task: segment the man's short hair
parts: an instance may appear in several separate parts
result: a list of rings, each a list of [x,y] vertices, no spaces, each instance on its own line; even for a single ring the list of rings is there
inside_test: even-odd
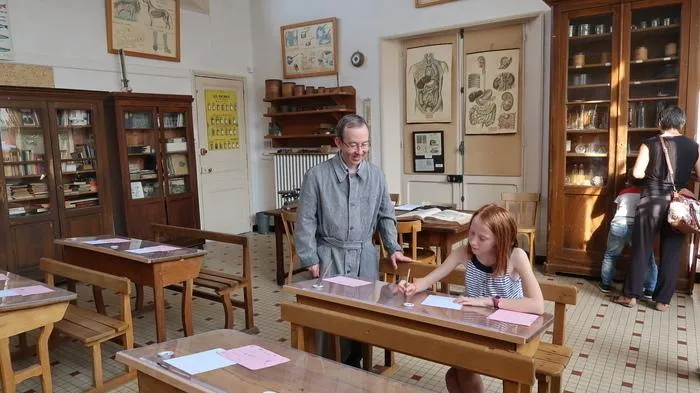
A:
[[[658,124],[661,130],[675,129],[681,131],[684,127],[686,123],[686,116],[683,110],[677,106],[673,105],[665,108],[659,113],[658,118]]]
[[[347,114],[340,119],[335,128],[336,136],[340,138],[340,140],[344,141],[344,133],[345,129],[362,127],[367,125],[366,121],[360,116],[356,114]]]

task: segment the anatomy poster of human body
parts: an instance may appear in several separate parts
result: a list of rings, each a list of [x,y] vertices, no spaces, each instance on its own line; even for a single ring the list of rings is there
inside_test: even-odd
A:
[[[473,53],[466,55],[467,90],[466,111],[466,134],[504,134],[517,132],[519,72],[519,49],[502,50]]]
[[[283,69],[285,78],[295,78],[337,74],[336,27],[336,18],[318,20],[291,25],[281,26],[283,57]]]
[[[406,78],[406,113],[407,123],[422,123],[451,122],[452,104],[451,100],[452,84],[452,59],[453,49],[452,44],[434,45],[407,49]]]

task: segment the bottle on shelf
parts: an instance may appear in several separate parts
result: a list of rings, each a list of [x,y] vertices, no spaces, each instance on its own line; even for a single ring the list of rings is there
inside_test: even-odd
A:
[[[637,111],[637,115],[636,126],[642,128],[646,127],[646,112],[644,103],[639,103]]]

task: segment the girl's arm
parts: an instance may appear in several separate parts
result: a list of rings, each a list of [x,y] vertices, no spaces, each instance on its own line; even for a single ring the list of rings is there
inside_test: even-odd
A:
[[[511,261],[513,264],[513,269],[521,278],[524,295],[523,299],[501,299],[499,303],[499,308],[509,310],[536,314],[541,315],[544,311],[544,302],[542,293],[538,282],[535,276],[526,253],[521,248],[515,248],[511,257]]]
[[[451,272],[461,263],[462,263],[468,259],[467,246],[462,246],[451,252],[444,262],[426,276],[421,278],[415,279],[413,283],[415,286],[415,292],[421,292],[431,287],[435,283],[439,281]],[[401,288],[401,283],[399,285]]]
[[[640,150],[633,169],[633,177],[637,179],[643,179],[645,176],[645,172],[649,162],[649,149],[646,144],[642,143],[640,147]]]

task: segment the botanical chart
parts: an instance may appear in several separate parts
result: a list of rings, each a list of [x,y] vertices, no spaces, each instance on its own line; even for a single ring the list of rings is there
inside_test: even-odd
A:
[[[407,123],[422,123],[451,122],[452,62],[452,44],[442,44],[408,49],[406,55],[407,59],[406,68],[406,117]]]
[[[205,93],[206,116],[207,122],[207,147],[209,151],[220,150],[240,149],[240,140],[237,108],[237,93],[233,90],[211,90],[207,89]]]
[[[9,11],[8,0],[0,0],[0,59],[4,60],[8,60],[12,59],[13,55],[12,36],[10,32],[9,19]]]
[[[107,0],[107,18],[108,51],[115,54],[122,48],[127,55],[153,58],[172,61],[180,61],[180,35],[179,20],[180,0]]]
[[[324,19],[284,26],[281,27],[283,70],[284,78],[296,78],[312,76],[337,74],[337,50],[336,45],[337,37],[336,22],[335,18]]]
[[[473,53],[466,55],[466,85],[467,89],[466,112],[466,134],[504,134],[517,132],[518,102],[519,72],[519,49],[502,50]]]

